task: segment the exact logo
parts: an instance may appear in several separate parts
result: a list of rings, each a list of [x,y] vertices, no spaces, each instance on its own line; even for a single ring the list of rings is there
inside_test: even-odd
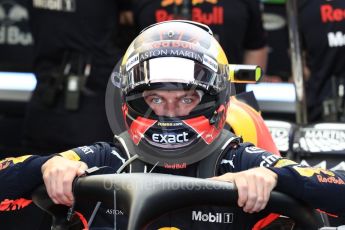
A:
[[[152,136],[152,140],[155,142],[160,143],[164,143],[168,144],[168,143],[172,144],[177,143],[181,143],[188,142],[189,139],[187,137],[188,133],[184,132],[181,134],[176,134],[178,135],[172,134],[153,134]]]
[[[214,223],[233,223],[233,213],[215,213],[207,212],[209,213],[204,213],[201,211],[192,211],[192,220],[195,221],[207,222]]]
[[[32,33],[24,31],[24,24],[28,23],[29,18],[28,11],[22,6],[13,1],[9,0],[0,2],[0,44],[15,45],[19,45],[28,46],[33,44]]]

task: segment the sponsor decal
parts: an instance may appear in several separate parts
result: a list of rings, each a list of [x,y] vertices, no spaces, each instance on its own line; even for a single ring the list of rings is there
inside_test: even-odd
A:
[[[135,55],[129,58],[126,64],[126,71],[127,71],[139,63],[139,54],[135,54]]]
[[[21,198],[19,199],[13,200],[5,199],[5,200],[0,202],[0,212],[3,211],[12,211],[19,210],[26,207],[27,206],[32,203],[32,200],[28,200]]]
[[[0,2],[0,44],[28,46],[33,44],[33,40],[32,36],[30,32],[23,29],[24,25],[22,24],[27,24],[29,19],[29,15],[27,9],[14,1],[10,0]]]
[[[211,12],[204,12],[201,8],[197,7],[193,7],[192,10],[192,21],[194,21],[208,25],[223,25],[224,23],[224,11],[223,7],[219,6],[213,6]],[[157,9],[155,13],[156,22],[160,22],[170,20],[177,19],[179,18],[174,17],[174,14],[170,13],[165,9]]]
[[[185,163],[175,163],[171,164],[167,163],[164,163],[164,168],[171,169],[182,169],[187,168],[187,164]]]
[[[328,176],[334,177],[335,175],[334,173],[325,169],[319,168],[304,167],[299,165],[300,166],[294,166],[293,169],[298,172],[301,176],[310,177],[314,176],[315,175],[321,175],[321,173],[322,173]]]
[[[33,0],[33,5],[35,8],[39,8],[49,10],[61,11],[68,12],[75,12],[76,10],[76,0]]]
[[[229,160],[223,159],[221,162],[221,164],[229,164],[234,170],[235,168],[233,161],[234,160]]]
[[[345,142],[345,131],[338,129],[328,129],[308,128],[304,128],[301,133],[299,140],[296,146],[300,147],[303,150],[309,152],[322,152],[341,151],[345,150],[343,143]]]
[[[120,161],[124,164],[126,160],[122,157],[120,155],[117,151],[113,150],[110,152],[115,156],[120,160],[122,160]]]
[[[266,152],[264,150],[255,146],[249,146],[251,147],[246,147],[245,150],[246,152],[251,153],[261,153]]]
[[[344,34],[340,31],[336,31],[338,32],[329,32],[328,34],[328,38],[329,46],[332,47],[338,47],[345,46],[345,34]]]
[[[271,127],[269,127],[269,130],[274,142],[279,150],[280,151],[288,151],[289,149],[289,128]]]
[[[74,151],[70,150],[63,152],[58,155],[60,155],[65,158],[70,160],[79,161],[80,159],[80,158]]]
[[[191,50],[185,50],[173,48],[168,48],[166,49],[161,49],[151,50],[146,52],[140,53],[139,58],[140,61],[143,61],[153,57],[176,56],[179,57],[185,57],[191,59],[198,60],[196,61],[202,62],[203,60],[203,56],[200,54]]]
[[[94,153],[94,151],[88,146],[81,146],[83,147],[78,147],[78,149],[80,149],[83,153],[87,155],[87,154]]]
[[[174,4],[177,5],[181,5],[183,2],[183,0],[162,0],[161,2],[161,6],[164,7]],[[192,0],[192,5],[195,5],[205,3],[217,4],[218,2],[218,0]]]
[[[11,161],[9,161],[3,160],[5,161],[1,161],[0,164],[0,170],[6,169],[11,163]]]
[[[321,13],[321,19],[323,23],[332,22],[340,22],[344,20],[345,20],[345,9],[341,8],[333,8],[333,6],[329,4],[325,4],[320,7]]]
[[[201,211],[192,211],[192,220],[195,221],[203,222],[216,223],[233,223],[233,213],[215,213],[207,212],[209,213],[204,213]]]
[[[317,175],[317,178],[320,183],[336,184],[340,185],[344,185],[345,183],[341,178],[337,178],[333,176],[329,177],[325,177],[321,175]]]
[[[107,209],[105,213],[109,215],[124,215],[124,212],[122,210],[114,209]]]
[[[260,167],[269,167],[273,165],[277,160],[281,158],[280,156],[274,155],[270,155],[268,156],[264,156],[260,157],[264,160],[260,162]]]
[[[167,47],[176,48],[181,48],[185,49],[196,50],[196,47],[194,43],[198,42],[192,40],[188,42],[176,40],[172,40],[170,41],[160,41],[154,42],[151,44],[152,48],[158,49],[161,48],[169,48]],[[183,33],[177,33],[175,34],[179,37],[183,35]],[[169,31],[170,33],[172,32],[170,31]]]
[[[181,126],[184,124],[181,122],[175,122],[177,123],[173,122],[158,122],[157,125],[163,127],[172,127]]]
[[[297,163],[291,160],[287,159],[280,159],[274,166],[274,167],[281,168],[286,166],[293,165],[297,164]]]
[[[203,64],[207,66],[211,69],[216,72],[218,71],[218,63],[210,57],[208,55],[204,54],[203,59]]]
[[[187,142],[189,141],[188,137],[187,139],[188,133],[184,132],[183,133],[175,135],[176,134],[152,134],[152,140],[157,143],[163,143],[168,144],[168,143],[172,144],[177,143],[182,143]]]
[[[21,163],[25,161],[27,159],[33,155],[26,155],[24,156],[23,156],[15,158],[6,158],[0,161],[0,170],[6,169],[8,167],[14,164]]]

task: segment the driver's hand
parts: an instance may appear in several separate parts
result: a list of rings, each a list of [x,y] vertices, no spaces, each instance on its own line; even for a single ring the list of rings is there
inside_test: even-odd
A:
[[[43,164],[41,168],[42,173],[44,182],[49,196],[55,204],[63,204],[69,206],[73,204],[74,199],[72,191],[72,184],[75,177],[84,174],[88,166],[84,162],[76,161],[69,160],[60,156],[55,156]]]
[[[271,192],[277,183],[277,174],[270,170],[266,168],[262,167],[257,167],[259,168],[254,168],[244,171],[236,173],[227,173],[221,176],[210,178],[212,179],[222,181],[235,183],[238,190],[238,205],[243,208],[243,212],[251,213],[258,212],[265,208],[270,196]]]

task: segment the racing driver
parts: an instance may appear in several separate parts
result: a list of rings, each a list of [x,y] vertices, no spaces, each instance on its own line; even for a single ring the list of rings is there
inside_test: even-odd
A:
[[[304,201],[314,207],[330,213],[341,215],[345,210],[345,175],[339,172],[307,167],[272,154],[249,143],[242,143],[240,138],[224,129],[231,90],[229,79],[230,75],[226,55],[207,26],[193,22],[176,20],[155,24],[143,30],[132,43],[111,76],[111,83],[121,91],[123,117],[127,130],[114,138],[114,143],[99,142],[92,145],[79,147],[47,157],[33,156],[24,156],[20,158],[10,158],[0,161],[1,207],[7,202],[30,197],[33,190],[44,183],[50,197],[55,204],[73,205],[72,182],[75,177],[83,175],[88,168],[106,166],[118,173],[127,172],[152,172],[206,178],[235,183],[238,190],[238,207],[193,207],[166,214],[151,222],[148,229],[209,229],[250,229],[262,216],[256,214],[265,207],[269,199],[271,191],[275,189]],[[117,213],[117,229],[126,229],[127,214],[119,210],[112,210],[107,207],[100,207],[93,221],[89,221],[89,229],[113,229],[113,213]],[[232,215],[231,221],[216,217],[227,213]],[[200,213],[216,218],[197,218]],[[90,212],[80,212],[89,218]],[[94,210],[94,205],[90,204],[89,210]]]

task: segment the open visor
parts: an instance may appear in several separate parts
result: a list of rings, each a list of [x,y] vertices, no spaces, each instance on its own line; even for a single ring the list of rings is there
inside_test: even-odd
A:
[[[210,94],[217,93],[223,90],[226,86],[225,82],[227,81],[228,72],[226,66],[221,66],[215,61],[206,55],[203,56],[203,64],[196,61],[189,59],[177,57],[162,57],[150,59],[139,63],[139,57],[133,58],[129,58],[126,65],[126,70],[122,69],[120,74],[113,71],[112,78],[114,84],[126,92],[130,91],[135,88],[141,88],[153,83],[183,83],[183,84],[191,87],[200,88],[209,92]],[[138,60],[133,63],[133,60]]]

